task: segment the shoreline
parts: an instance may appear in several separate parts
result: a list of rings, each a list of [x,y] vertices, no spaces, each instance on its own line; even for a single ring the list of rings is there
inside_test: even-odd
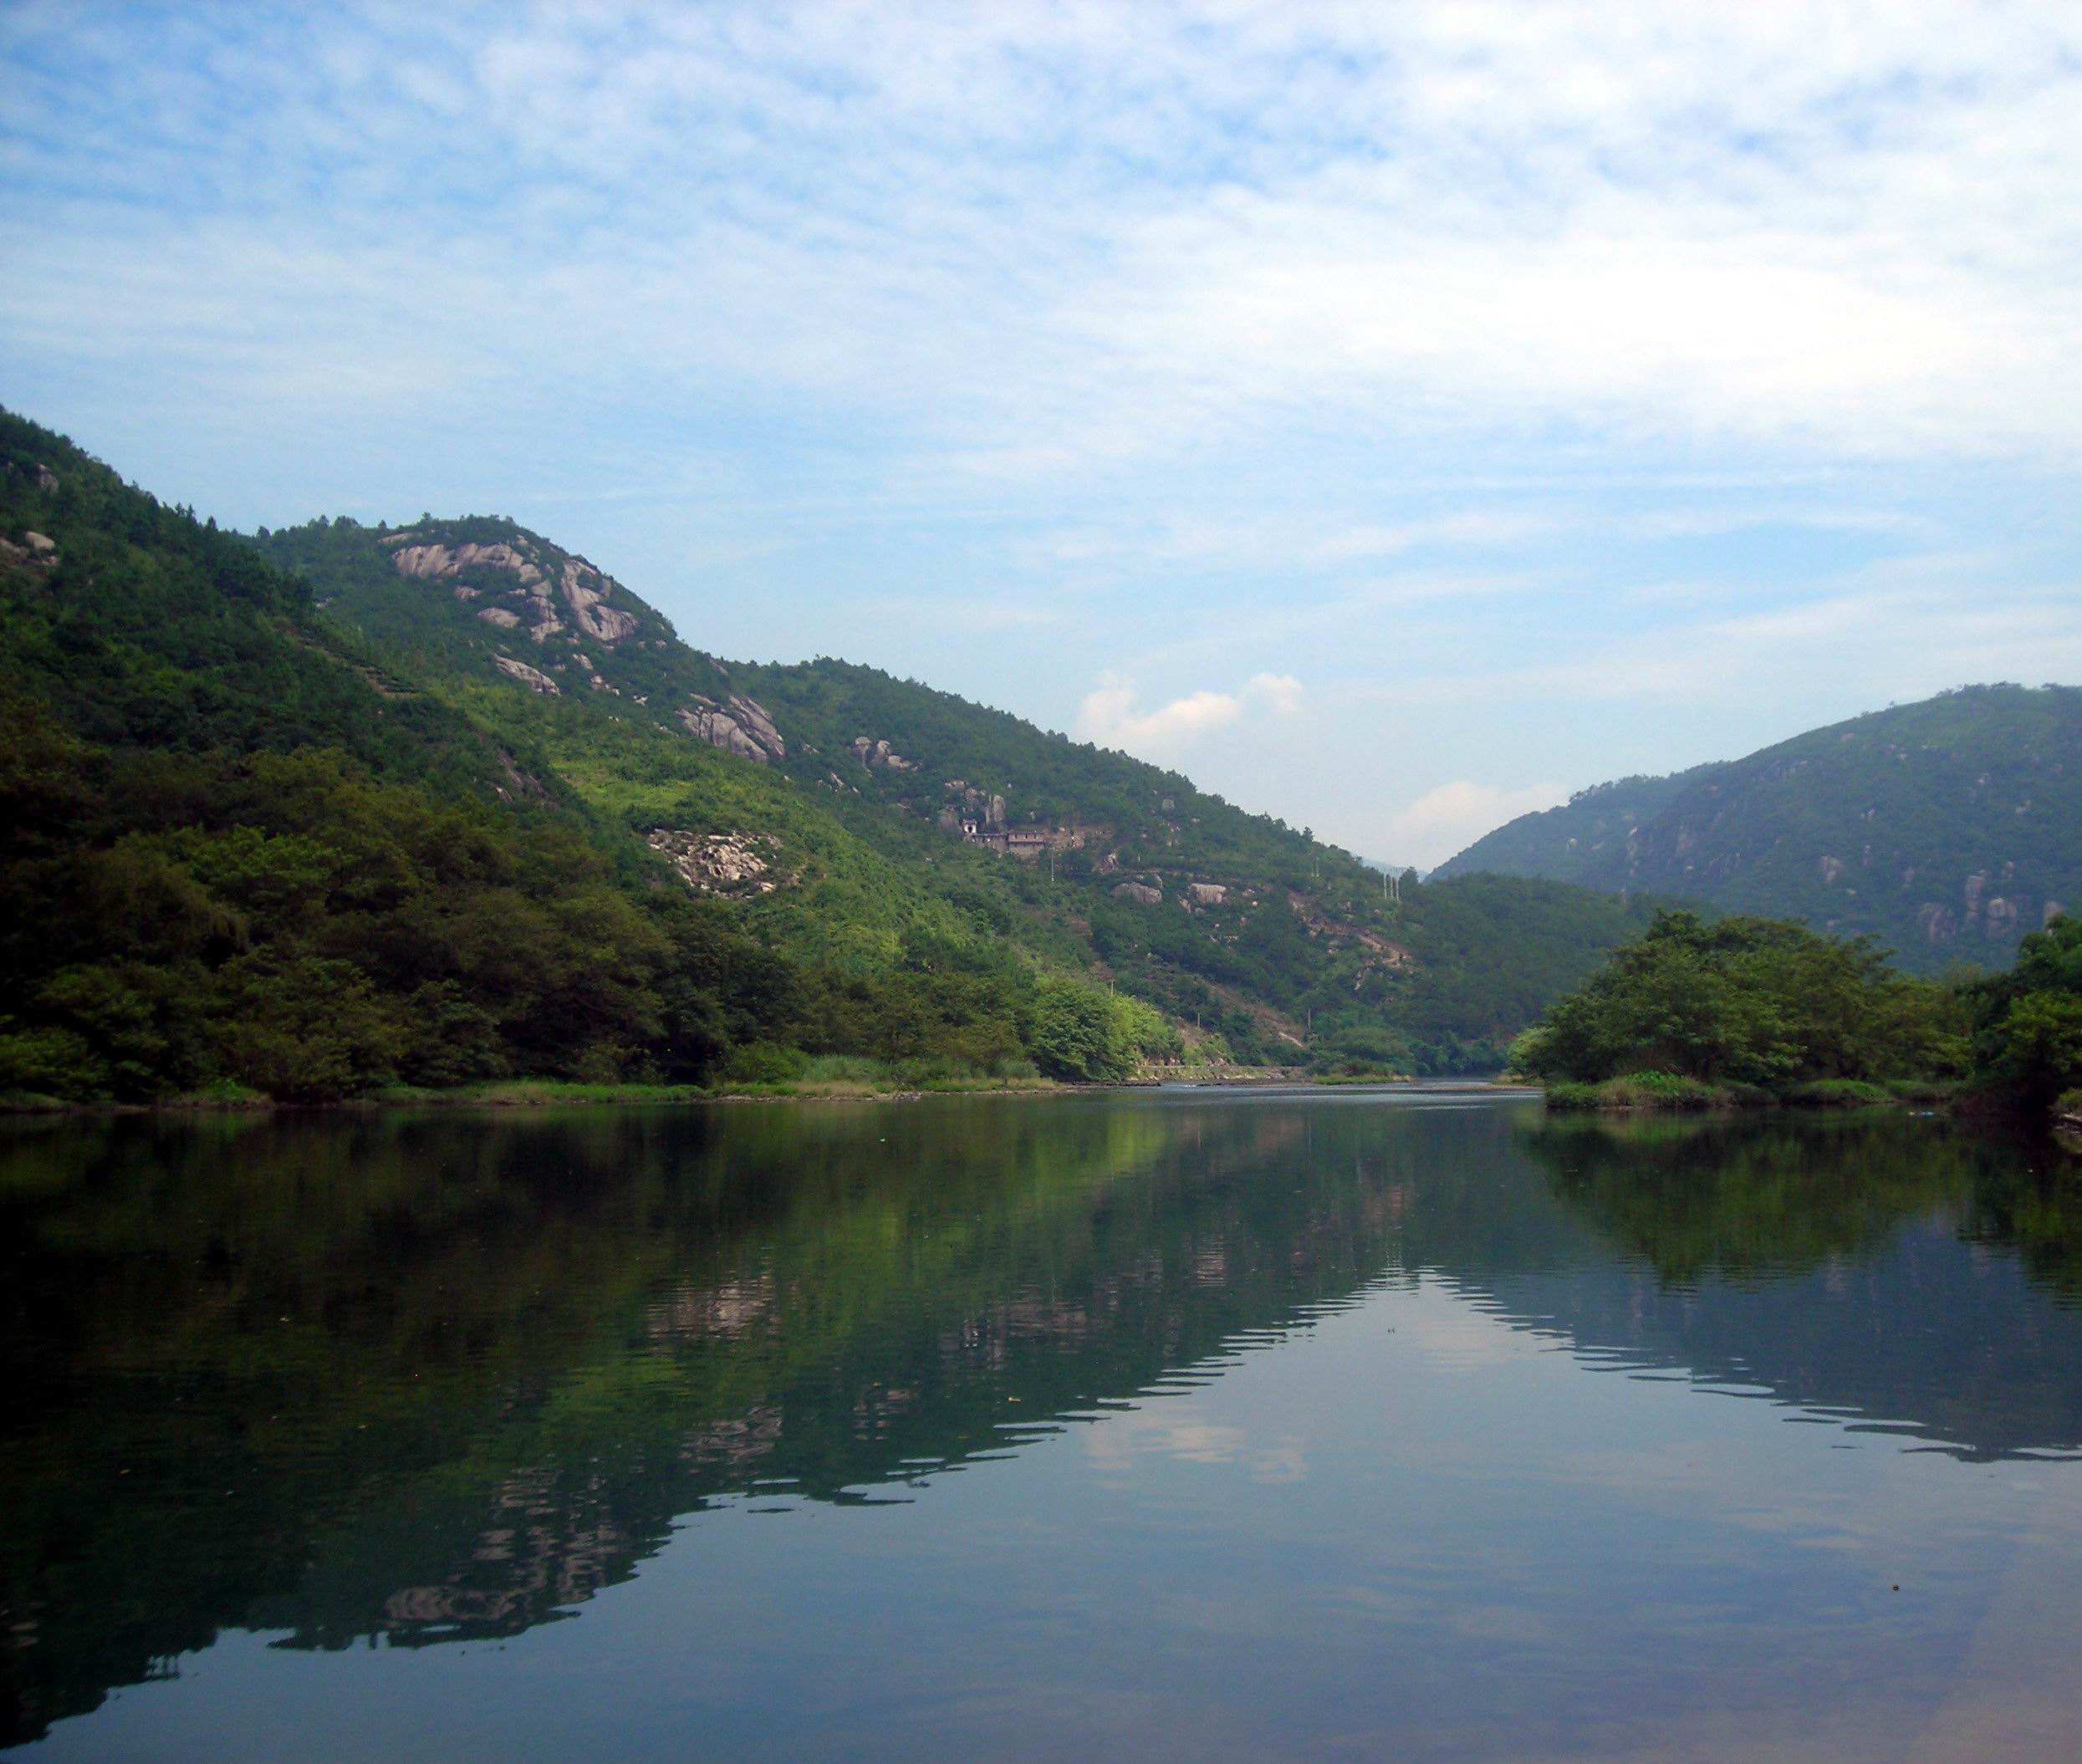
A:
[[[280,1100],[257,1094],[185,1096],[148,1103],[78,1102],[35,1096],[0,1097],[0,1118],[33,1119],[65,1116],[186,1116],[473,1108],[505,1110],[564,1107],[669,1107],[767,1103],[896,1104],[946,1095],[1026,1099],[1133,1093],[1172,1088],[1204,1091],[1434,1089],[1459,1094],[1539,1094],[1538,1088],[1482,1078],[1314,1078],[1248,1068],[1230,1077],[1184,1068],[1175,1073],[1135,1078],[1119,1083],[1079,1083],[1046,1079],[982,1080],[903,1087],[879,1087],[836,1081],[803,1085],[778,1084],[719,1088],[686,1085],[591,1084],[553,1080],[514,1080],[449,1089],[394,1088],[360,1096],[303,1101]]]

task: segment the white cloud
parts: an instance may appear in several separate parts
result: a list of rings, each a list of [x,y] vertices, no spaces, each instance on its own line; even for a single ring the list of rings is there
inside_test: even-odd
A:
[[[1463,778],[1439,785],[1421,795],[1391,818],[1390,828],[1399,846],[1392,855],[1399,861],[1406,856],[1426,864],[1442,861],[1488,832],[1522,814],[1554,807],[1567,798],[1566,787],[1551,783],[1509,789]]]
[[[2082,448],[2082,239],[2072,227],[2082,155],[2082,11],[1965,0],[1838,0],[1811,7],[1707,8],[1677,0],[1263,4],[913,8],[863,16],[854,5],[318,9],[229,23],[112,16],[82,33],[65,6],[16,7],[0,28],[9,64],[8,290],[0,291],[0,337],[92,358],[226,346],[299,382],[329,362],[396,359],[483,398],[520,373],[646,385],[668,404],[741,375],[917,418],[911,442],[994,472],[1059,477],[1295,426],[1350,436],[1568,427],[1621,438],[1759,442],[1878,456],[2005,450],[2071,461]]]
[[[1299,707],[1304,692],[1299,682],[1291,676],[1260,672],[1237,691],[1196,691],[1146,712],[1137,710],[1138,691],[1130,681],[1110,675],[1084,698],[1073,730],[1078,738],[1151,758],[1173,757],[1207,735],[1239,722],[1248,710],[1261,708],[1273,716],[1290,716]]]
[[[0,7],[0,346],[9,403],[64,427],[167,496],[240,522],[500,506],[609,559],[700,642],[774,655],[845,648],[1055,724],[1158,756],[1193,752],[1224,792],[1400,858],[1482,827],[1412,827],[1398,850],[1387,805],[1441,777],[1512,776],[1520,752],[1576,780],[1693,757],[1966,677],[2082,672],[2074,479],[2082,416],[2082,8],[1942,0],[1712,7],[1687,0],[1267,0],[783,3],[110,8],[24,0]],[[1212,686],[1148,706],[1105,663],[1148,680],[1308,679],[1307,712],[1275,725],[1284,689]],[[1908,548],[1984,553],[1942,584],[1851,578],[1849,563]]]

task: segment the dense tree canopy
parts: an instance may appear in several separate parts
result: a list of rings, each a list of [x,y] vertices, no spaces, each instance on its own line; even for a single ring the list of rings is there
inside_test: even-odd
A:
[[[1554,1007],[1513,1048],[1513,1064],[1532,1076],[1590,1083],[1646,1072],[1774,1089],[1818,1080],[1880,1081],[1958,1073],[1967,1062],[1963,1013],[1955,997],[1937,983],[1910,979],[1893,971],[1867,941],[1827,939],[1787,922],[1737,917],[1710,922],[1689,911],[1660,914],[1645,936],[1620,948],[1588,984]]]
[[[2082,919],[2063,915],[2045,930],[2024,939],[2014,968],[1973,988],[1977,1021],[1974,1043],[1976,1068],[1990,1087],[2035,1112],[2058,1104],[2064,1115],[2082,1116]]]

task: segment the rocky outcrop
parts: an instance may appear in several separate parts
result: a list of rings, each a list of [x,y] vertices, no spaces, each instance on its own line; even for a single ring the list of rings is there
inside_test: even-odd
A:
[[[776,874],[774,862],[779,844],[770,836],[744,834],[703,834],[689,830],[661,828],[646,834],[646,844],[666,860],[695,894],[726,898],[753,898],[773,892],[786,879]]]
[[[917,763],[895,752],[887,740],[879,740],[863,736],[854,738],[851,746],[855,758],[870,769],[888,769],[901,772],[917,770]]]
[[[482,609],[477,614],[480,619],[503,629],[516,629],[521,625],[519,616],[505,608],[492,607]]]
[[[1002,835],[1007,825],[1008,806],[1005,797],[968,785],[964,779],[951,779],[944,786],[950,797],[938,816],[941,827],[971,840],[987,840],[995,835]]]
[[[393,563],[401,574],[425,579],[452,578],[468,568],[492,568],[514,573],[526,584],[541,580],[541,573],[536,566],[508,543],[487,545],[428,543],[401,546],[393,553]],[[411,534],[395,535],[388,543],[395,545]]]
[[[636,634],[638,625],[632,614],[606,604],[609,584],[597,569],[579,559],[568,558],[564,564],[561,585],[565,600],[581,629],[609,647]]]
[[[1226,885],[1209,883],[1195,882],[1188,885],[1188,895],[1195,904],[1204,905],[1221,905],[1226,902],[1228,892]]]
[[[0,538],[0,557],[12,562],[49,568],[58,562],[57,550],[54,542],[41,533],[24,532],[23,543],[18,545]]]
[[[768,712],[756,701],[739,694],[732,694],[726,706],[699,694],[692,696],[689,706],[676,711],[679,720],[690,734],[709,745],[762,764],[786,757],[786,745]]]
[[[1117,885],[1111,891],[1114,897],[1147,905],[1160,905],[1164,899],[1161,887],[1130,881]]]
[[[732,692],[728,701],[731,711],[751,736],[775,759],[785,758],[787,751],[785,742],[770,716],[762,705],[745,696]]]
[[[496,753],[506,783],[504,786],[494,786],[495,793],[505,800],[522,800],[546,803],[554,800],[550,792],[542,781],[521,768],[512,753],[501,747]]]
[[[544,571],[543,557],[532,541],[450,543],[421,539],[415,531],[390,536],[394,566],[405,576],[431,581],[453,579],[466,572],[491,570],[513,576],[515,586],[505,593],[505,617],[492,619],[507,629],[525,625],[535,641],[541,644],[567,629],[563,615],[565,611],[584,634],[610,648],[637,635],[640,626],[635,615],[609,603],[615,585],[594,566],[579,558],[564,557],[554,584]],[[458,599],[474,598],[483,591],[477,585],[459,583],[454,590]]]
[[[555,681],[533,666],[510,657],[498,655],[493,658],[496,667],[509,677],[538,692],[549,696],[561,696],[561,690]]]

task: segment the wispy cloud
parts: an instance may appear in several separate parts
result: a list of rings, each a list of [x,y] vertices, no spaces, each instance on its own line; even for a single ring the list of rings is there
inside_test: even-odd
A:
[[[1139,710],[1136,686],[1125,679],[1110,676],[1084,698],[1073,730],[1079,738],[1152,758],[1174,757],[1207,735],[1240,722],[1248,711],[1259,710],[1275,716],[1290,716],[1299,707],[1304,690],[1292,676],[1260,673],[1236,691],[1198,689],[1148,711]]]
[[[1551,783],[1509,789],[1467,779],[1455,779],[1423,793],[1391,819],[1388,828],[1399,844],[1387,857],[1398,861],[1410,856],[1427,863],[1442,860],[1488,831],[1522,814],[1553,807],[1566,798],[1566,788]]]
[[[0,397],[61,424],[167,495],[250,525],[337,509],[507,508],[599,556],[701,642],[775,655],[832,645],[1150,753],[1195,755],[1227,792],[1381,849],[1413,794],[1638,768],[1975,676],[2081,673],[2082,242],[2082,11],[1963,0],[1706,8],[1685,0],[1153,0],[1148,4],[624,3],[131,8],[21,0],[0,10]],[[1280,715],[1273,688],[1202,686],[1252,676],[1309,681],[1306,714]]]
[[[1294,417],[1363,432],[1549,422],[1689,441],[1715,435],[1884,456],[2008,450],[2073,459],[2082,428],[2082,245],[2069,225],[2082,140],[2082,23],[2054,9],[1950,3],[1706,9],[1683,4],[1431,5],[902,8],[865,29],[850,7],[312,8],[289,14],[105,13],[82,28],[72,6],[15,7],[8,18],[10,293],[0,323],[43,348],[106,356],[151,334],[239,345],[250,370],[314,380],[331,344],[364,370],[340,393],[387,400],[379,339],[447,385],[505,378],[527,353],[554,377],[646,365],[661,392],[735,375],[908,405],[965,456],[1049,473],[1182,447]],[[93,285],[115,322],[70,330],[52,293]],[[291,305],[313,323],[266,323]]]

